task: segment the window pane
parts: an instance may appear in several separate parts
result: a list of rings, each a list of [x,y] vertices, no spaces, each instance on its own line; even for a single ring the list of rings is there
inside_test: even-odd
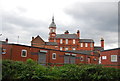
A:
[[[75,39],[73,39],[73,44],[75,44]]]
[[[56,53],[53,53],[52,55],[52,59],[56,59]]]
[[[117,55],[111,55],[111,62],[117,62]]]
[[[27,55],[27,50],[22,50],[22,54],[21,55],[22,57],[26,57]]]
[[[62,44],[62,39],[60,39],[60,44]]]
[[[80,46],[83,47],[83,43],[80,43]]]
[[[66,44],[68,44],[68,39],[66,39]]]
[[[102,59],[107,59],[107,57],[106,56],[102,56]]]

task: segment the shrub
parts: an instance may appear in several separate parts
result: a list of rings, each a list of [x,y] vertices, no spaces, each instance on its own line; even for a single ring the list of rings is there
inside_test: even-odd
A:
[[[78,65],[72,64],[67,64],[63,66],[59,67],[55,66],[53,67],[49,67],[43,66],[39,64],[38,64],[31,59],[29,59],[25,62],[15,61],[7,60],[3,60],[2,71],[3,69],[2,76],[3,74],[2,80],[9,81],[19,80],[24,81],[34,81],[32,80],[37,81],[112,81],[110,80],[118,81],[120,78],[120,69],[110,68],[106,68],[100,65],[96,65],[90,64],[91,65],[82,64]]]

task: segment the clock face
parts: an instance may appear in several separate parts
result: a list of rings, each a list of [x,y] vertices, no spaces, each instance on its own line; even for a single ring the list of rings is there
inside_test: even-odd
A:
[[[55,34],[52,34],[52,36],[55,36]]]

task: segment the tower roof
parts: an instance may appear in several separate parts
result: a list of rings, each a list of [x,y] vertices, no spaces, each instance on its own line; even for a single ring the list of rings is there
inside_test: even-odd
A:
[[[54,15],[52,18],[52,23],[48,26],[51,27],[56,27],[56,24],[54,22]]]

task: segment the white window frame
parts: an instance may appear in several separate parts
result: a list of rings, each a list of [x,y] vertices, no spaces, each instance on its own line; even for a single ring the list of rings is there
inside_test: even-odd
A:
[[[90,43],[90,47],[93,47],[93,43]]]
[[[80,61],[84,61],[84,57],[82,56],[80,56]]]
[[[63,50],[63,47],[60,47],[60,50]]]
[[[23,49],[21,51],[21,57],[28,57],[27,56],[27,50]],[[23,51],[25,51],[26,55],[24,56],[23,55]]]
[[[52,34],[52,36],[55,36],[55,34]]]
[[[63,42],[63,39],[60,39],[60,44],[64,43]]]
[[[88,47],[88,43],[85,43],[85,47]]]
[[[83,47],[83,43],[80,43],[80,47]]]
[[[75,44],[76,43],[74,38],[73,40],[73,44]]]
[[[52,55],[52,59],[56,59],[56,53],[53,53]],[[55,54],[55,58],[54,56]]]
[[[69,50],[68,49],[68,47],[65,47],[65,51]]]
[[[74,48],[73,46],[72,50],[76,50],[75,46]]]
[[[2,54],[6,54],[6,49],[3,48],[2,50]]]
[[[117,62],[117,55],[111,55],[111,62]],[[115,57],[115,59],[112,58]]]
[[[68,44],[68,39],[66,39],[66,44]]]
[[[107,59],[107,56],[102,56],[102,59],[105,60]]]

